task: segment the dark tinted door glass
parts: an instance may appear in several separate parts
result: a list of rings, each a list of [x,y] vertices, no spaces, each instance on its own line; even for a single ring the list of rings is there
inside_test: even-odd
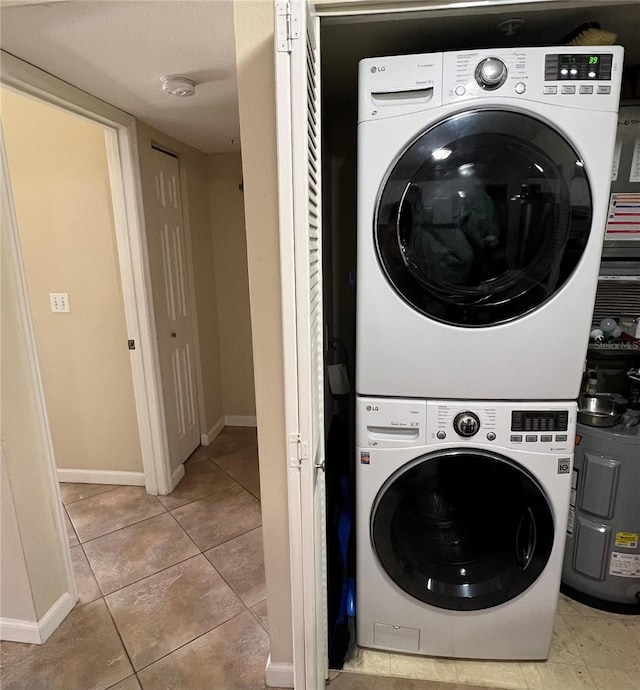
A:
[[[375,234],[380,261],[392,285],[405,300],[425,315],[446,323],[471,327],[497,324],[519,317],[539,307],[564,284],[580,260],[589,235],[592,212],[590,190],[581,159],[568,142],[551,127],[530,116],[508,111],[479,110],[452,116],[424,132],[401,156],[384,184],[378,204]]]
[[[372,511],[371,536],[375,551],[386,572],[397,585],[412,596],[431,605],[450,610],[476,610],[488,608],[510,600],[525,590],[535,581],[546,565],[553,545],[554,529],[552,514],[545,496],[535,479],[522,469],[501,456],[482,451],[469,452],[461,450],[435,453],[418,458],[400,469],[380,490]]]

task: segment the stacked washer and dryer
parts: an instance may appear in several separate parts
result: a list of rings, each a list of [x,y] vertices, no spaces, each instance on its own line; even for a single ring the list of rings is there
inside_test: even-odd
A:
[[[366,59],[359,66],[357,363],[356,437],[357,639],[362,647],[440,656],[491,659],[544,659],[548,654],[557,603],[568,514],[578,396],[588,340],[606,216],[617,119],[623,52],[620,47],[592,48],[556,47],[469,51]]]

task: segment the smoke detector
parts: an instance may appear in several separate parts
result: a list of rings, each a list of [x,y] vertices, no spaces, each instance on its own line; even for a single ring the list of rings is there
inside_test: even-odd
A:
[[[196,85],[194,81],[185,77],[179,76],[164,76],[161,80],[162,87],[164,92],[171,95],[181,97],[186,97],[193,96],[196,91]]]

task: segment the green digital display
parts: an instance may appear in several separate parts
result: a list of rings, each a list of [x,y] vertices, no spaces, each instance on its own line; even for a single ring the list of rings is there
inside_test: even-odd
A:
[[[611,80],[613,64],[613,55],[609,53],[602,53],[590,54],[586,52],[574,52],[562,54],[546,54],[545,59],[545,81],[604,81]]]

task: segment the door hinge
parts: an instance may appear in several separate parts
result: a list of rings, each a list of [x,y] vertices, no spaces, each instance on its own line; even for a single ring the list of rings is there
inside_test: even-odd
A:
[[[291,9],[291,2],[286,0],[279,0],[276,4],[276,9],[277,15],[276,22],[277,52],[291,52],[291,46],[292,40],[298,39],[300,35],[299,24],[299,18],[293,15]]]
[[[300,468],[303,459],[306,459],[308,455],[308,444],[302,441],[300,434],[296,433],[288,434],[289,456],[289,466]]]

